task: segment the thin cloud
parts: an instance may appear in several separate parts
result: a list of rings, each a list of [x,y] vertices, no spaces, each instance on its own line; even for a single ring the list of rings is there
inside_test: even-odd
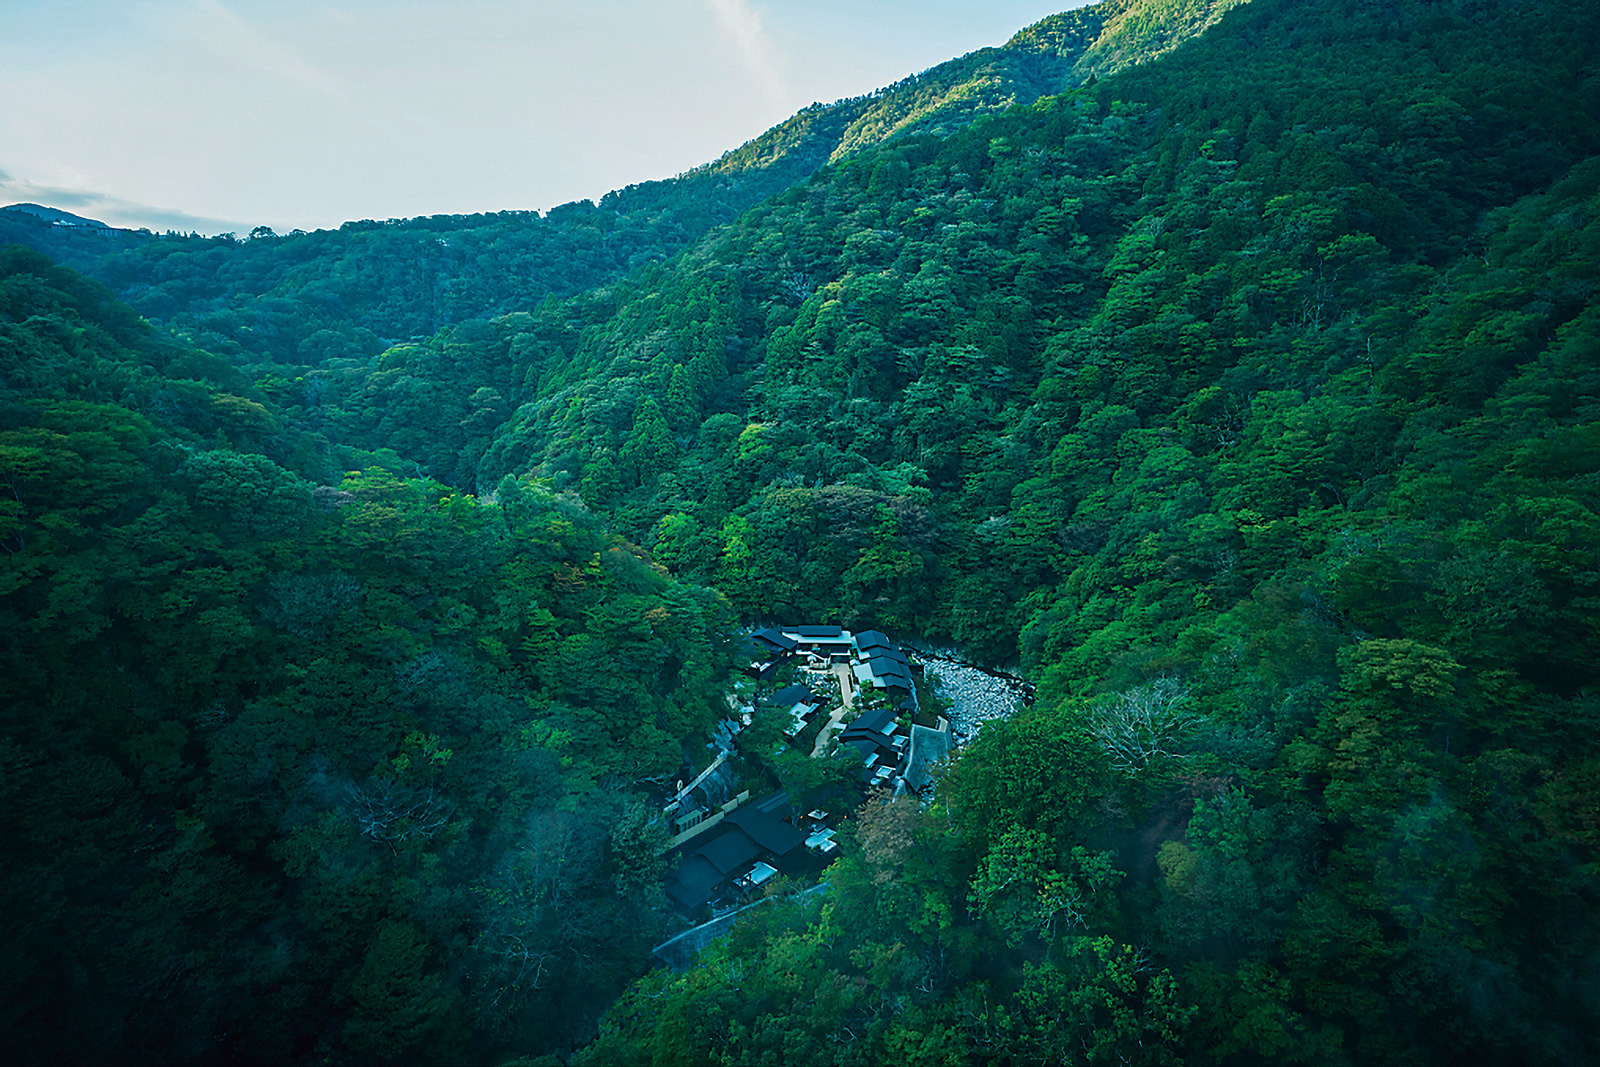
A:
[[[782,102],[787,95],[781,74],[781,63],[778,51],[762,24],[759,14],[751,8],[748,0],[704,0],[722,33],[732,40],[743,65],[761,84],[766,95],[774,102]]]
[[[210,49],[219,55],[243,63],[275,78],[297,85],[342,102],[349,102],[348,93],[332,79],[309,63],[295,50],[257,28],[219,0],[193,0],[192,7],[201,19],[193,28]]]
[[[46,185],[16,178],[4,171],[0,171],[0,206],[16,203],[30,203],[54,208],[120,228],[146,228],[159,232],[167,231],[196,232],[212,235],[225,232],[246,233],[251,227],[239,222],[198,216],[175,210],[155,207],[94,191]]]

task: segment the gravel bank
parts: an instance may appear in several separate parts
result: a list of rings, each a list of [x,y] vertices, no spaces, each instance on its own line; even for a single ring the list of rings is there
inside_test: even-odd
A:
[[[945,696],[952,702],[951,719],[952,742],[957,745],[965,744],[977,734],[985,721],[1010,718],[1021,705],[1030,687],[1019,679],[974,666],[952,657],[935,652],[917,650],[916,655],[924,664],[929,675],[936,677]]]

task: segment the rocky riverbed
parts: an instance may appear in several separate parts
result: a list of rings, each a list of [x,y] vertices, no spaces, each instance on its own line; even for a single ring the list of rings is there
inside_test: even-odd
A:
[[[987,721],[1009,718],[1022,704],[1031,688],[1022,680],[999,672],[976,666],[941,652],[917,650],[916,655],[925,665],[928,675],[938,679],[940,690],[951,702],[950,718],[953,743],[960,745],[970,741]]]

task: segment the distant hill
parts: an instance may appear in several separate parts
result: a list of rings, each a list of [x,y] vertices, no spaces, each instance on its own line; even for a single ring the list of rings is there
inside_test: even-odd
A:
[[[60,209],[29,203],[17,203],[0,208],[0,211],[18,213],[38,217],[58,226],[77,227],[106,230],[112,229],[102,221],[82,217]]]

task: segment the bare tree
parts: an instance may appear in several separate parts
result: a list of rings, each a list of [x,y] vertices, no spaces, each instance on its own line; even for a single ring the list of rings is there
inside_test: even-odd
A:
[[[397,843],[416,838],[431,838],[448,823],[453,806],[431,787],[419,790],[385,779],[371,782],[365,787],[353,785],[348,787],[353,813],[361,833],[389,845],[392,851],[398,854]]]
[[[595,899],[601,854],[592,834],[572,813],[542,812],[531,817],[525,837],[476,888],[483,898],[482,928],[473,946],[482,966],[477,973],[489,1010],[509,1010],[525,996],[570,980],[593,966],[595,955],[608,932],[606,909]]]
[[[1189,708],[1189,689],[1175,678],[1162,677],[1103,701],[1092,708],[1090,714],[1091,728],[1104,748],[1113,767],[1131,778],[1157,758],[1185,759],[1182,742],[1186,736],[1203,718]]]

